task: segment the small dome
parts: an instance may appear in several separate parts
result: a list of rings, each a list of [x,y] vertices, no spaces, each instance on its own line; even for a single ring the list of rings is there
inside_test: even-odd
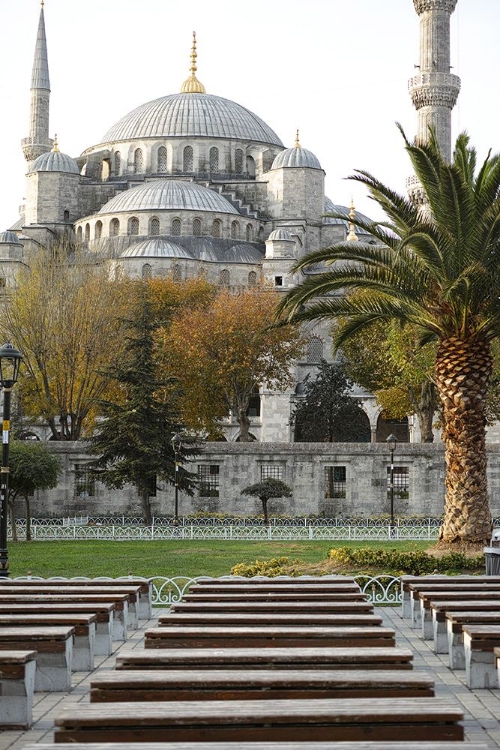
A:
[[[117,194],[100,209],[98,213],[103,214],[126,212],[168,210],[183,210],[206,211],[239,215],[238,211],[225,198],[215,191],[192,182],[172,180],[160,180],[146,183]]]
[[[304,168],[321,169],[320,163],[316,156],[310,151],[299,146],[294,146],[294,147],[286,149],[278,154],[275,158],[272,165],[272,169],[285,168]]]
[[[72,157],[59,151],[51,151],[39,156],[30,166],[29,173],[44,171],[73,173],[78,175],[80,171],[76,162]]]
[[[5,244],[3,243],[16,244],[21,244],[18,237],[14,232],[8,230],[0,233],[0,243]]]
[[[287,240],[289,241],[292,240],[291,234],[286,230],[282,228],[277,228],[270,233],[268,240],[272,241]]]
[[[338,225],[343,225],[349,230],[350,216],[349,218],[350,209],[345,206],[334,204],[329,198],[325,196],[324,205],[324,214],[333,213],[339,213],[346,217],[342,219],[325,216],[323,218],[323,224]],[[357,211],[356,211],[354,216],[367,222],[371,221],[369,218]],[[367,234],[365,230],[359,229],[359,233]]]
[[[193,253],[176,243],[159,238],[153,238],[137,243],[131,246],[121,254],[121,258],[143,257],[154,258],[171,258],[194,259]]]

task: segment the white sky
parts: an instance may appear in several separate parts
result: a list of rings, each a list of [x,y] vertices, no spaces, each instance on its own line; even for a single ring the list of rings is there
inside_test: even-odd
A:
[[[357,209],[377,219],[380,215],[361,187],[343,180],[357,168],[366,169],[403,194],[410,167],[394,122],[399,121],[411,138],[416,132],[416,115],[408,95],[407,82],[419,60],[419,22],[411,0],[253,0],[192,0],[182,2],[163,0],[45,0],[45,15],[51,85],[50,135],[58,134],[60,150],[74,157],[100,141],[107,130],[132,109],[155,98],[178,92],[188,73],[192,30],[198,33],[198,77],[210,93],[231,99],[253,111],[272,127],[286,146],[293,146],[296,127],[300,129],[300,145],[314,152],[326,171],[326,194],[336,203],[348,205],[352,195]],[[500,0],[460,0],[452,19],[452,71],[462,78],[462,89],[453,116],[453,137],[466,128],[483,159],[489,148],[500,152],[498,85],[500,64]],[[28,136],[30,81],[40,6],[39,0],[0,0],[0,83],[2,162],[0,177],[0,232],[15,223],[24,194],[25,161],[20,146],[21,138]]]

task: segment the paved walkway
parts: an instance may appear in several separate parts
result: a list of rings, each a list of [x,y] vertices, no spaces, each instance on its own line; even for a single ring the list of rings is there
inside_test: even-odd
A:
[[[470,690],[465,686],[464,672],[452,672],[447,665],[447,655],[435,655],[430,647],[430,642],[423,641],[419,636],[399,614],[399,608],[376,608],[377,613],[383,617],[385,626],[395,628],[397,645],[411,649],[414,654],[414,668],[431,672],[435,678],[437,696],[456,700],[465,712],[465,731],[466,739],[471,742],[482,742],[490,748],[500,748],[500,690]],[[0,731],[0,750],[21,750],[28,742],[52,745],[54,733],[53,720],[60,712],[62,705],[88,701],[90,680],[97,670],[114,668],[117,650],[110,657],[96,657],[96,669],[93,673],[73,673],[73,685],[70,693],[35,693],[34,720],[34,727],[27,731]],[[156,618],[147,622],[142,622],[140,629],[130,634],[126,644],[119,648],[143,648],[143,638],[145,628],[156,626]]]

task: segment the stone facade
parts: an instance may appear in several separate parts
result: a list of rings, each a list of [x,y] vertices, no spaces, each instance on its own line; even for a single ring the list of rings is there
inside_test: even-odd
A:
[[[242,488],[267,476],[279,477],[293,488],[293,498],[269,501],[271,513],[290,515],[323,515],[328,517],[357,516],[369,517],[389,513],[388,478],[390,459],[386,445],[380,444],[297,444],[268,442],[248,444],[234,443],[206,443],[189,467],[199,478],[199,487],[191,497],[181,492],[179,503],[180,515],[203,512],[245,515],[260,514],[260,501],[241,495]],[[109,490],[98,483],[92,483],[85,475],[85,465],[89,459],[83,443],[49,443],[50,449],[60,456],[65,469],[57,489],[38,493],[31,501],[33,517],[141,515],[140,502],[132,486],[119,491]],[[443,446],[439,444],[403,444],[399,443],[394,456],[395,484],[394,510],[397,515],[439,516],[443,512],[445,467]],[[500,445],[488,445],[488,474],[491,508],[494,516],[500,516]],[[173,513],[174,488],[166,485],[151,500],[154,515],[167,516]],[[24,510],[20,500],[16,512],[21,516]]]

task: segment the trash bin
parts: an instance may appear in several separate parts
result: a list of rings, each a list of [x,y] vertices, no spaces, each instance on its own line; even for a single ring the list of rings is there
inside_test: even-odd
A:
[[[494,529],[492,535],[491,546],[484,548],[486,568],[486,575],[491,576],[500,576],[500,529]]]

